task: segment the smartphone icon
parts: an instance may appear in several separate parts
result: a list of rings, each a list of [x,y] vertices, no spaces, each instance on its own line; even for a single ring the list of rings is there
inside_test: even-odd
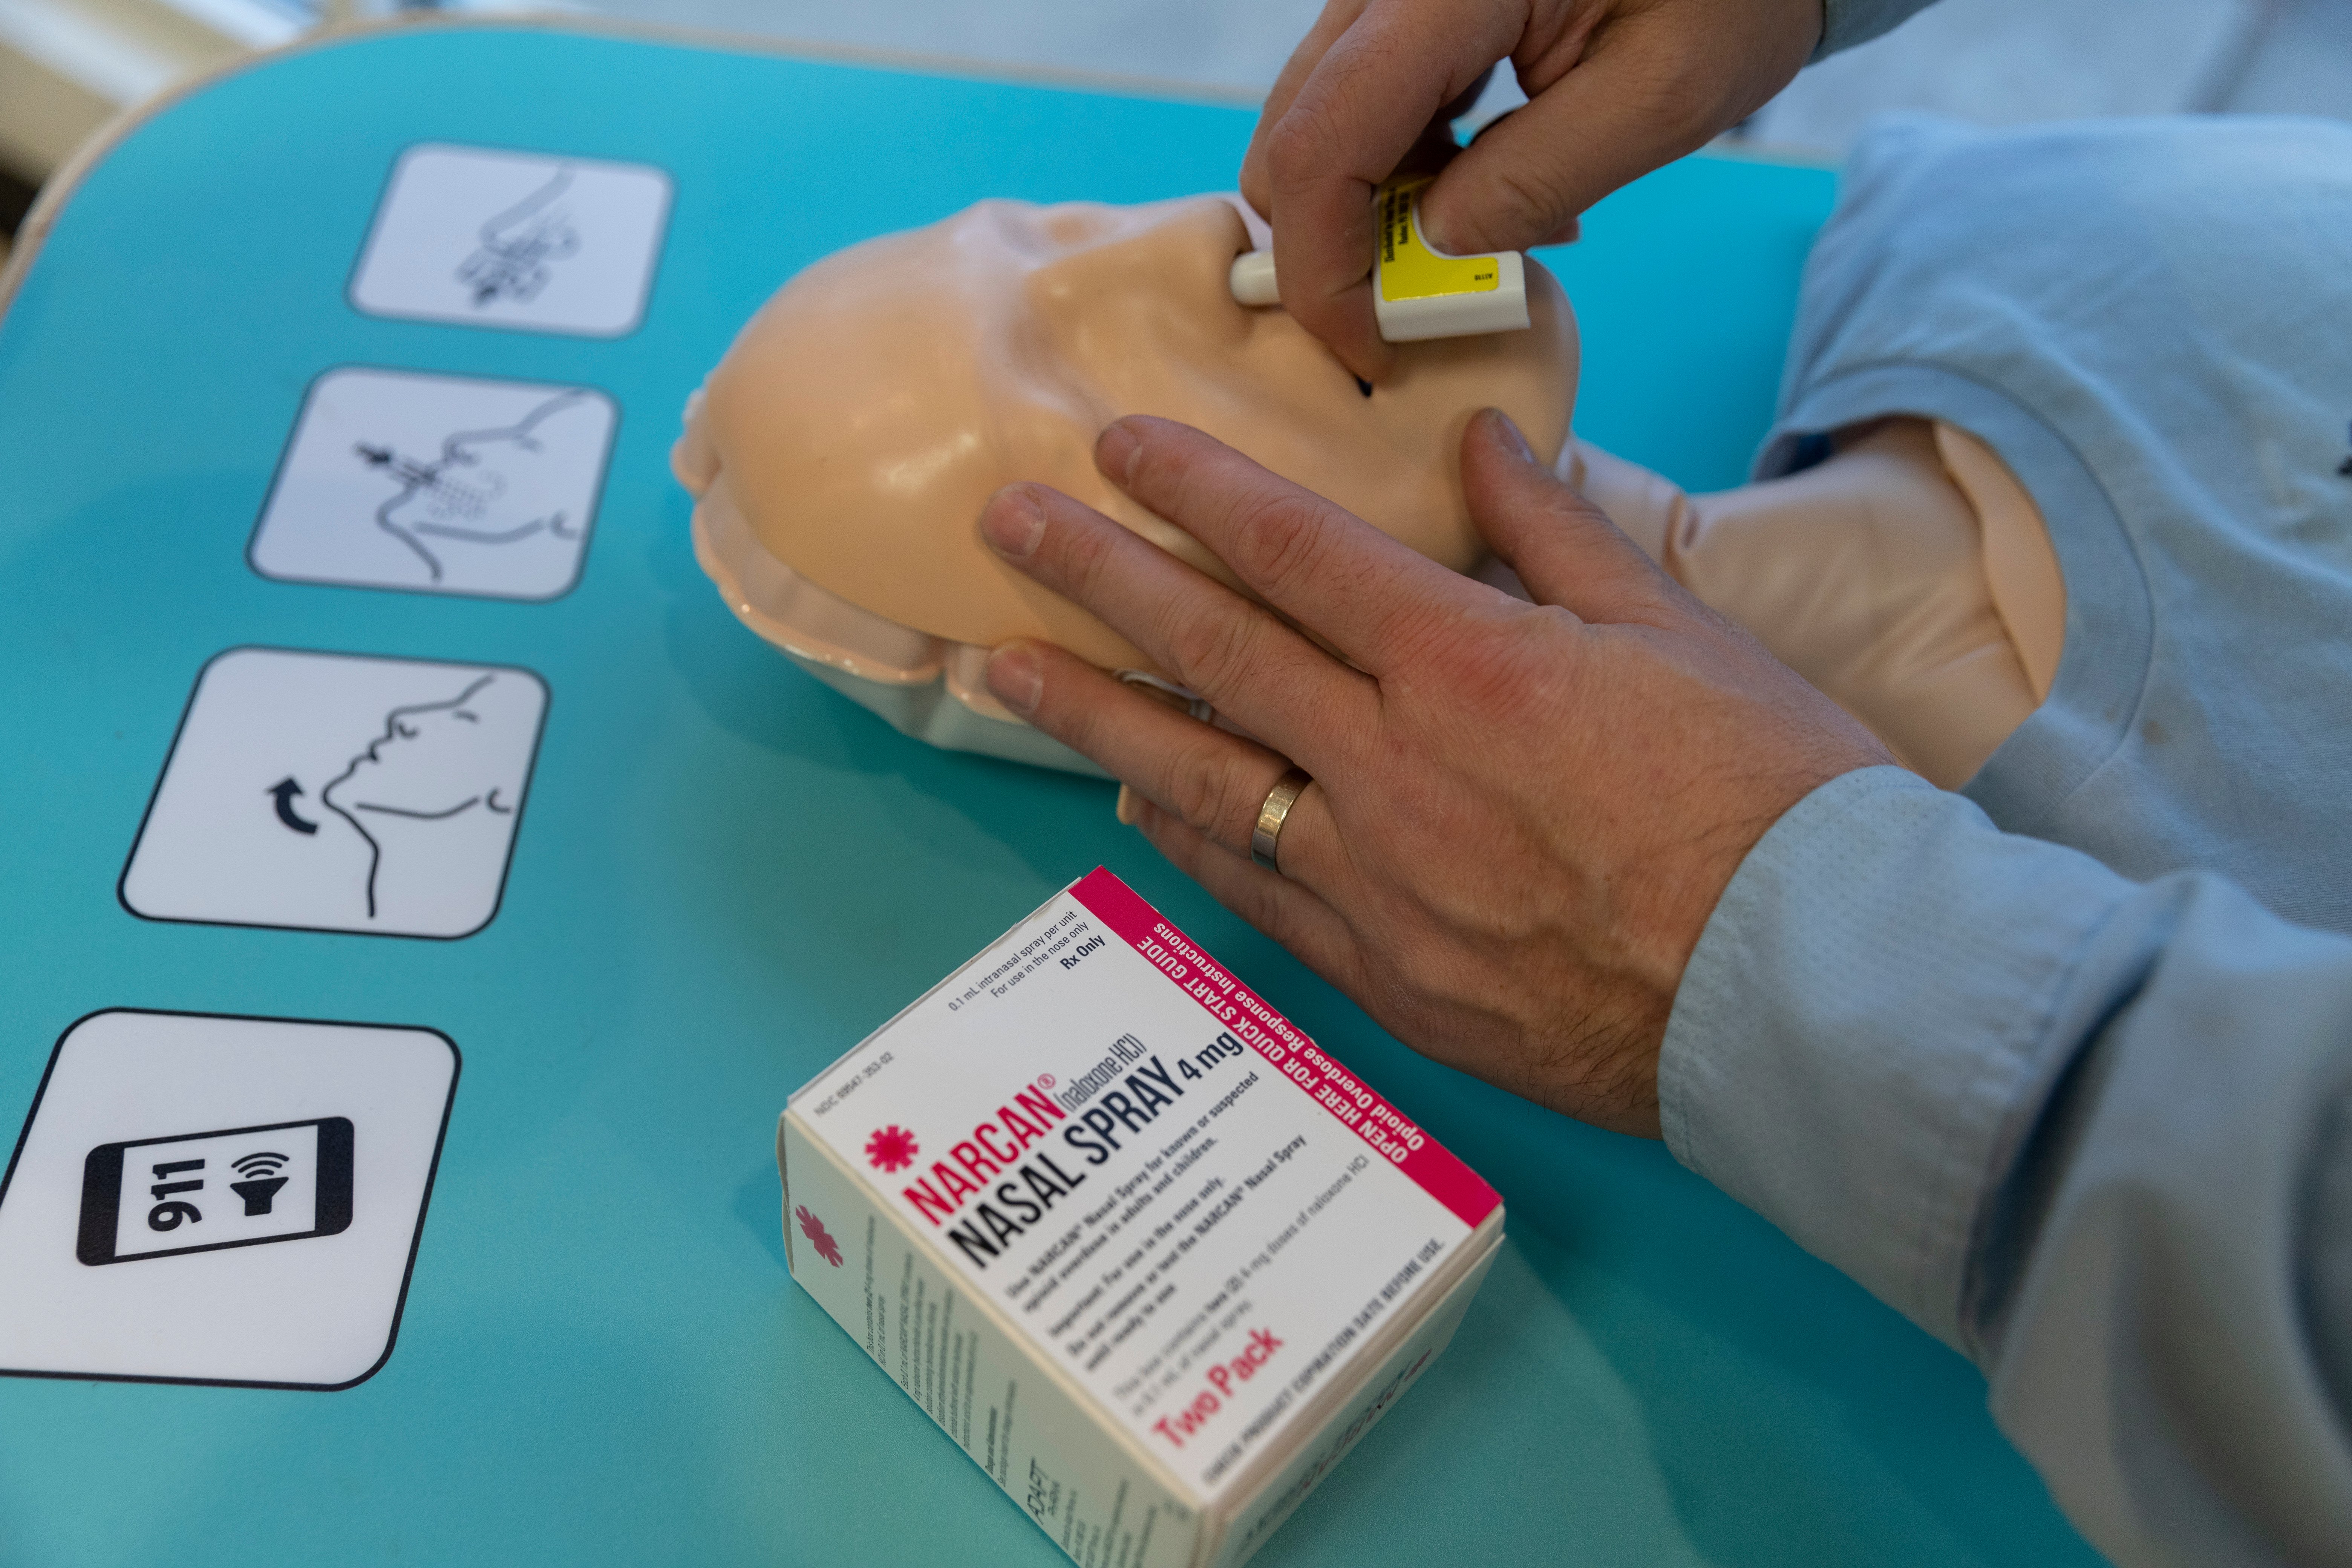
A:
[[[352,1216],[353,1126],[345,1117],[330,1118],[103,1144],[89,1151],[85,1163],[77,1257],[90,1266],[334,1235],[349,1227]]]

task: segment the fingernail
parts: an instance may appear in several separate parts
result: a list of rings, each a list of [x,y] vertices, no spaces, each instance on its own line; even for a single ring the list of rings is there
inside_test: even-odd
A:
[[[1431,247],[1444,254],[1460,256],[1475,252],[1457,248],[1453,243],[1455,234],[1452,225],[1451,204],[1433,187],[1426,195],[1438,199],[1424,199],[1417,204],[1414,216],[1423,238]]]
[[[1098,438],[1096,452],[1096,460],[1100,470],[1123,487],[1129,484],[1134,461],[1139,450],[1139,442],[1122,422],[1115,422],[1104,429]]]
[[[1484,413],[1491,427],[1523,461],[1533,464],[1536,460],[1529,446],[1515,423],[1501,409],[1490,408]]]
[[[1042,695],[1043,663],[1034,650],[1016,642],[998,647],[991,655],[985,669],[986,683],[996,699],[1015,712],[1026,715],[1034,710]]]
[[[1129,785],[1121,782],[1115,807],[1115,818],[1121,826],[1133,826],[1139,822],[1141,798]]]
[[[1000,553],[1014,560],[1026,558],[1034,552],[1047,525],[1044,512],[1031,494],[1023,486],[1007,486],[992,496],[981,514],[980,528],[985,541]]]

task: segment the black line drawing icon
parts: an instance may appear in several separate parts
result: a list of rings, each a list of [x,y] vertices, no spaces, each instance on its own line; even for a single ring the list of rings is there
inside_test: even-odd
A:
[[[304,794],[299,784],[289,775],[269,787],[266,792],[274,798],[276,815],[281,823],[293,831],[307,836],[315,835],[318,830],[317,823],[301,818],[291,807],[291,799]]]
[[[566,154],[422,142],[404,149],[395,161],[348,285],[349,301],[365,314],[462,324],[473,328],[619,338],[637,329],[644,319],[671,206],[672,181],[658,166]]]
[[[85,1156],[76,1258],[90,1267],[341,1234],[352,1222],[355,1134],[350,1119],[336,1117],[100,1144]],[[309,1177],[309,1205],[280,1212],[277,1199],[294,1179],[289,1169]],[[134,1214],[146,1204],[141,1224],[125,1226],[125,1213]],[[226,1203],[214,1195],[215,1184],[234,1196]],[[278,1151],[278,1142],[298,1148],[298,1155]],[[258,1139],[272,1146],[239,1150]],[[244,1179],[219,1181],[223,1169]],[[273,1222],[260,1226],[237,1222],[255,1220]]]
[[[307,390],[246,553],[252,568],[271,580],[537,601],[562,596],[581,576],[620,413],[610,395],[591,387],[445,375],[349,364],[324,371]]]
[[[512,816],[511,788],[503,780],[459,795],[469,784],[478,784],[484,763],[469,742],[478,738],[485,718],[473,700],[499,682],[497,674],[483,674],[449,700],[396,707],[385,715],[383,731],[319,793],[321,804],[350,826],[369,848],[364,889],[367,919],[378,918],[378,879],[383,869],[387,826],[402,821],[425,824],[448,823],[478,807],[496,816]]]
[[[535,431],[548,418],[593,396],[576,388],[547,400],[513,425],[491,429],[452,433],[444,439],[438,459],[427,462],[410,458],[383,444],[356,443],[353,448],[363,462],[385,474],[400,486],[399,492],[374,511],[374,525],[400,541],[423,562],[435,584],[444,579],[444,563],[420,536],[497,546],[514,543],[545,531],[564,541],[578,541],[581,531],[562,507],[508,527],[484,526],[484,522],[510,488],[510,476],[485,459],[485,450],[504,447],[532,455],[545,450]],[[400,513],[420,510],[423,517],[404,519]]]
[[[572,184],[572,170],[563,166],[540,188],[483,223],[478,231],[479,247],[457,267],[456,276],[468,289],[473,306],[478,310],[499,300],[524,303],[537,297],[552,277],[549,264],[578,254],[581,242],[567,208],[554,205]]]
[[[275,1194],[285,1186],[289,1179],[278,1173],[289,1163],[289,1156],[274,1151],[258,1151],[230,1162],[231,1168],[247,1179],[229,1184],[230,1190],[245,1202],[245,1215],[248,1217],[270,1215]]]

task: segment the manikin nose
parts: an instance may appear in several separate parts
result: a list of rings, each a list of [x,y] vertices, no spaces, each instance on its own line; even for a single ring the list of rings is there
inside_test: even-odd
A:
[[[1037,226],[1045,239],[1053,245],[1069,248],[1086,247],[1098,243],[1110,233],[1115,226],[1109,215],[1102,210],[1082,206],[1065,206],[1048,209],[1040,214]]]
[[[1202,208],[1178,206],[1158,213],[1139,223],[1134,214],[1076,211],[1063,219],[1048,214],[1040,226],[1056,236],[1059,253],[1040,263],[1032,273],[1033,297],[1073,300],[1139,289],[1195,301],[1193,305],[1230,300],[1226,279],[1236,247],[1247,243],[1237,220],[1229,226]]]

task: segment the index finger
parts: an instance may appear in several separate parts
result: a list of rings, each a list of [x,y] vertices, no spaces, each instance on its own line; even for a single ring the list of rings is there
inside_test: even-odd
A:
[[[1240,170],[1239,185],[1244,199],[1262,218],[1272,219],[1274,209],[1267,164],[1267,143],[1271,131],[1287,111],[1322,57],[1361,13],[1369,0],[1330,0],[1311,29],[1289,57],[1263,104]],[[1406,166],[1424,165],[1418,172],[1435,173],[1454,150],[1450,124],[1470,111],[1483,94],[1496,67],[1492,63],[1477,74],[1422,132],[1422,143],[1406,161]],[[1423,157],[1425,149],[1435,155]]]
[[[1272,218],[1273,206],[1266,169],[1266,144],[1270,129],[1279,121],[1326,51],[1360,15],[1368,0],[1330,0],[1286,62],[1263,106],[1242,165],[1239,186],[1244,196],[1262,217]]]
[[[1323,771],[1363,727],[1372,692],[1370,679],[1335,660],[1267,610],[1081,502],[1043,485],[1015,484],[998,492],[982,510],[981,534],[1010,566],[1093,613],[1129,640],[1163,671],[1249,733],[1314,771]]]
[[[1153,513],[1182,528],[1225,562],[1254,594],[1375,679],[1413,661],[1422,630],[1510,602],[1500,591],[1448,570],[1336,505],[1192,427],[1151,416],[1129,416],[1108,426],[1097,445],[1097,458],[1105,474]]]
[[[1373,0],[1320,57],[1284,113],[1265,133],[1265,180],[1282,299],[1286,310],[1362,378],[1379,379],[1393,358],[1374,321],[1370,278],[1375,232],[1372,196],[1448,104],[1509,50],[1516,39],[1500,11],[1480,5],[1467,21],[1393,0]]]

